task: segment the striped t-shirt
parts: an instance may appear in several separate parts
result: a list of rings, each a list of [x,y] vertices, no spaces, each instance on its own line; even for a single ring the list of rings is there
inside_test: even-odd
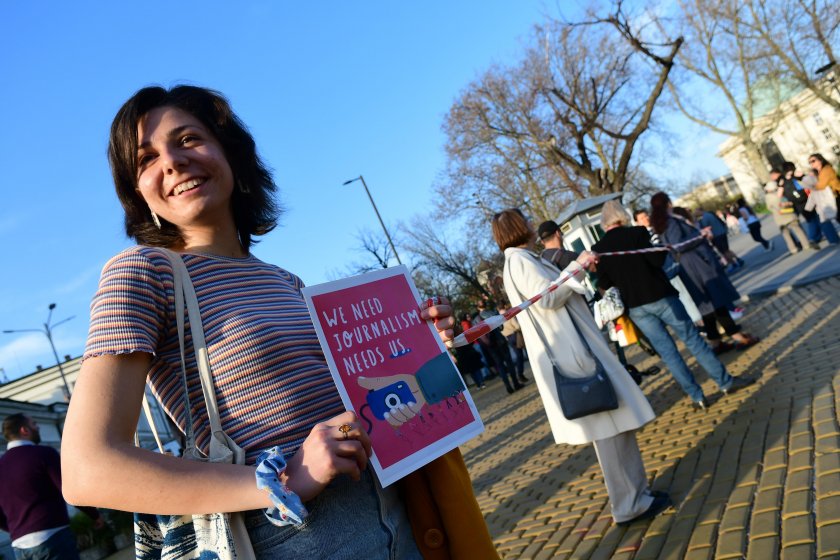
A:
[[[242,259],[186,254],[182,256],[196,289],[223,430],[246,451],[247,462],[254,463],[261,450],[277,445],[288,456],[296,451],[316,423],[326,420],[345,410],[330,374],[301,292],[302,280],[281,268],[263,263],[252,255]],[[182,432],[185,426],[183,390],[180,375],[180,353],[175,317],[172,266],[160,248],[133,247],[112,258],[103,269],[100,285],[92,303],[91,324],[84,359],[107,354],[152,353],[149,380],[153,391]],[[195,434],[199,448],[206,452],[209,439],[209,427],[188,324],[185,328],[189,395]]]

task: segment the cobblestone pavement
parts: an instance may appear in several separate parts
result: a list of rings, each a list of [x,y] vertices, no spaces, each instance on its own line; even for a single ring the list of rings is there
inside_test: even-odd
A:
[[[653,520],[621,528],[613,525],[604,483],[592,446],[554,445],[535,384],[508,397],[498,379],[474,396],[487,426],[486,432],[462,447],[480,505],[501,557],[513,559],[577,558],[582,559],[787,559],[840,558],[840,433],[837,413],[840,395],[840,278],[835,277],[750,303],[742,323],[746,330],[763,338],[758,346],[722,356],[732,375],[760,375],[758,383],[734,395],[723,398],[693,358],[683,353],[712,403],[709,412],[695,412],[663,365],[635,347],[627,357],[640,368],[660,364],[662,372],[646,379],[642,386],[658,417],[638,432],[638,439],[653,488],[670,492],[676,505]]]

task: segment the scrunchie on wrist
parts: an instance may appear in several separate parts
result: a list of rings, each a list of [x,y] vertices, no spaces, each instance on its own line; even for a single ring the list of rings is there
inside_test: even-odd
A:
[[[265,510],[266,517],[274,526],[300,525],[309,513],[300,499],[294,492],[281,482],[280,477],[286,469],[286,462],[278,447],[274,447],[263,452],[259,457],[257,463],[256,476],[257,488],[267,491],[274,506]]]

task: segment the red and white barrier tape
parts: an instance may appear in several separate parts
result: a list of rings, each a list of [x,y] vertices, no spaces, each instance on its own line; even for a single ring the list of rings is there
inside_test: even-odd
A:
[[[564,273],[559,278],[552,282],[541,292],[516,306],[512,307],[503,314],[495,315],[473,326],[453,339],[451,346],[458,347],[472,344],[482,336],[501,326],[508,320],[526,309],[547,295],[558,289],[560,285],[572,278],[574,274]],[[657,246],[643,249],[595,253],[597,257],[629,255],[667,251],[681,247],[702,238],[702,236],[698,236],[673,245]]]

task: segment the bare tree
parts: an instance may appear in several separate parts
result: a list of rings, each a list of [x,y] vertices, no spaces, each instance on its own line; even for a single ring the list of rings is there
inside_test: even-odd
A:
[[[738,29],[757,40],[765,47],[774,70],[783,79],[810,90],[824,102],[840,110],[840,100],[817,79],[816,70],[828,63],[836,62],[840,40],[840,11],[835,0],[745,0],[744,10],[738,12]]]
[[[465,236],[454,242],[441,232],[439,225],[424,218],[415,218],[410,225],[402,228],[404,239],[403,245],[410,252],[415,263],[415,270],[420,270],[429,278],[437,278],[436,282],[449,286],[449,295],[454,296],[461,294],[492,295],[479,279],[482,265],[487,262],[495,262],[496,266],[501,265],[501,257],[497,250],[493,250],[489,246],[487,233],[471,236]]]
[[[777,108],[783,96],[784,85],[769,63],[767,47],[744,26],[744,18],[748,11],[744,3],[727,0],[680,0],[677,23],[680,35],[686,37],[686,45],[678,56],[679,70],[671,79],[669,86],[677,107],[690,120],[718,133],[736,138],[743,147],[748,164],[757,180],[764,183],[768,176],[766,159],[760,144],[761,131],[775,127],[780,114]],[[660,29],[664,31],[672,23],[660,21]]]
[[[573,199],[623,190],[632,170],[632,155],[642,134],[650,127],[653,112],[666,84],[683,39],[654,43],[641,40],[641,29],[631,23],[619,2],[611,14],[579,23],[552,21],[535,29],[532,44],[519,64],[509,68],[494,67],[469,86],[454,104],[444,122],[449,160],[448,171],[436,190],[448,209],[476,210],[470,200],[477,195],[489,207],[523,207],[535,220],[552,219],[563,205]]]
[[[327,276],[333,280],[387,268],[393,256],[393,251],[389,242],[382,233],[376,233],[368,229],[361,229],[354,235],[358,243],[356,250],[364,255],[363,260],[355,260],[346,265],[343,269],[330,271]]]

